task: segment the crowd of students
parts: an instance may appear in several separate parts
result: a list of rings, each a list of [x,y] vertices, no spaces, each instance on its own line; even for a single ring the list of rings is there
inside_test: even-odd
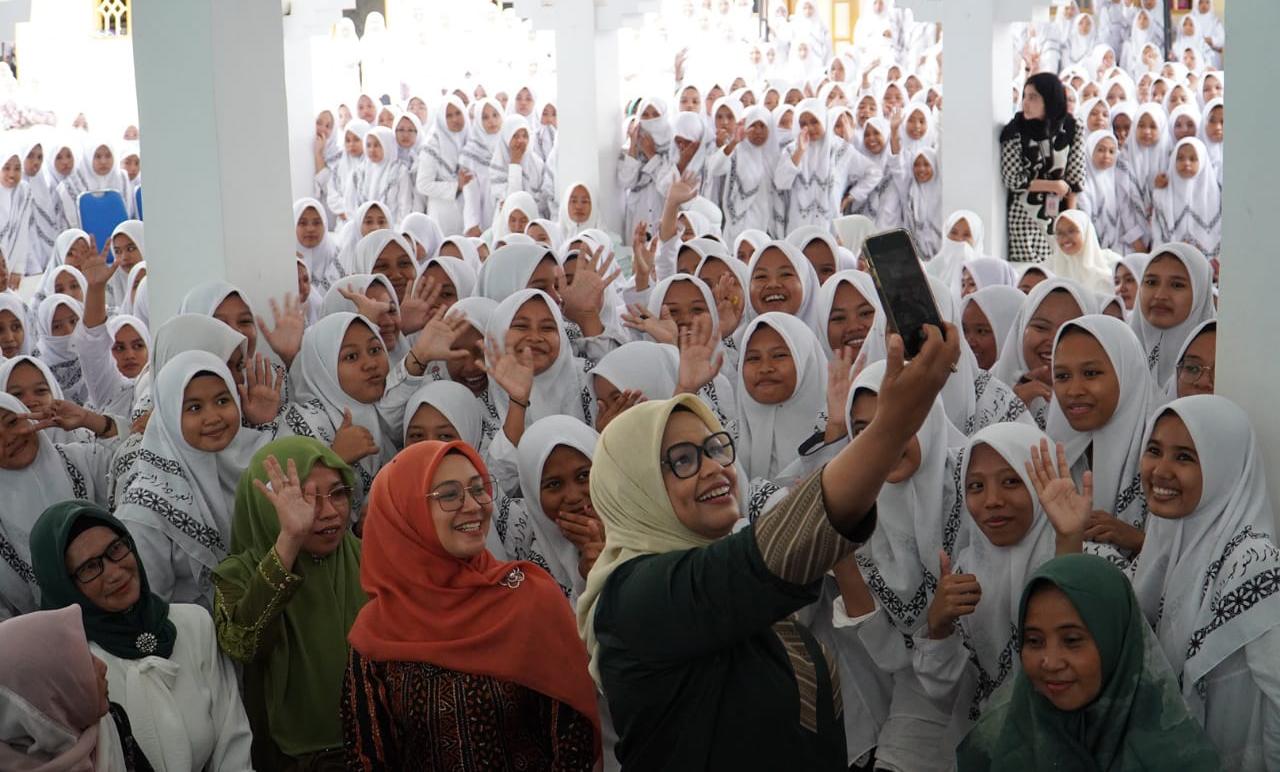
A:
[[[590,184],[556,182],[555,106],[528,87],[385,102],[366,95],[317,117],[315,194],[293,205],[299,291],[259,309],[227,282],[192,287],[173,318],[150,324],[143,222],[130,219],[99,246],[57,204],[80,185],[137,184],[106,142],[61,167],[65,135],[35,134],[7,146],[3,281],[41,274],[32,297],[0,286],[0,749],[3,769],[756,769],[1280,769],[1280,556],[1262,460],[1246,413],[1215,391],[1217,230],[1223,73],[1204,69],[1222,51],[1216,31],[1179,66],[1147,61],[1152,1],[1063,6],[1050,27],[1029,27],[1019,49],[1023,109],[1005,136],[1011,255],[987,256],[983,221],[971,211],[941,212],[936,31],[878,0],[867,3],[849,50],[810,51],[804,7],[769,62],[794,69],[798,46],[828,62],[802,82],[749,75],[629,103],[619,165],[625,237],[611,232]],[[908,363],[858,253],[867,234],[898,225],[912,230],[943,322]],[[1129,62],[1136,43],[1139,83],[1107,60]]]

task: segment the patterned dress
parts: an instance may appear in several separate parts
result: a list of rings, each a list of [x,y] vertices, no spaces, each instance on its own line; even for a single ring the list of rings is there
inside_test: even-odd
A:
[[[1083,133],[1070,119],[1050,140],[1036,141],[1022,135],[1010,124],[1001,138],[1001,174],[1008,191],[1008,216],[1009,260],[1015,262],[1041,262],[1052,253],[1051,238],[1055,219],[1046,206],[1048,194],[1028,192],[1029,185],[1036,180],[1065,180],[1073,192],[1079,194],[1083,189],[1085,166]],[[1060,201],[1060,209],[1067,209],[1066,201]]]

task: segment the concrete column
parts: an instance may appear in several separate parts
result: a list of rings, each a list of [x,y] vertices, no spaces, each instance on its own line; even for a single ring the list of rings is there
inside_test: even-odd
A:
[[[1235,2],[1225,16],[1229,58],[1235,65],[1231,89],[1234,104],[1242,109],[1230,128],[1230,143],[1224,152],[1223,238],[1219,332],[1217,338],[1216,391],[1231,398],[1248,411],[1266,462],[1272,503],[1280,501],[1280,411],[1275,410],[1273,388],[1280,376],[1280,359],[1273,351],[1280,325],[1280,306],[1275,301],[1276,277],[1275,273],[1274,214],[1280,206],[1280,194],[1273,182],[1280,174],[1280,159],[1270,152],[1259,152],[1274,141],[1273,128],[1280,119],[1280,106],[1272,96],[1273,88],[1265,70],[1245,66],[1270,60],[1275,54],[1274,30],[1280,29],[1280,2]]]
[[[152,319],[157,325],[174,314],[185,291],[202,281],[224,279],[242,288],[261,309],[269,298],[296,291],[283,53],[281,5],[257,0],[134,0],[132,21],[142,152],[147,161],[146,196],[149,291]]]

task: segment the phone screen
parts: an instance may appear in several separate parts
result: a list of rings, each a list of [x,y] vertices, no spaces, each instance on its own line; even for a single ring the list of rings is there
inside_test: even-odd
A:
[[[925,340],[923,326],[927,324],[935,325],[941,330],[941,321],[935,300],[912,241],[907,231],[899,229],[867,238],[864,247],[864,252],[889,322],[890,329],[898,332],[903,339],[906,358],[912,358],[918,353]]]

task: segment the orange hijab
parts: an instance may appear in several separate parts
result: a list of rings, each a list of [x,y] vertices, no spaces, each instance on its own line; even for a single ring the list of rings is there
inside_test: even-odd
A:
[[[361,583],[370,600],[360,611],[349,634],[349,642],[363,657],[384,661],[420,661],[455,670],[514,682],[567,704],[591,720],[599,737],[596,691],[589,676],[586,649],[578,635],[573,612],[557,582],[541,568],[527,561],[499,562],[486,550],[468,560],[457,559],[444,549],[435,530],[427,494],[439,464],[448,452],[462,453],[484,477],[489,475],[480,455],[466,443],[428,441],[408,446],[383,467],[372,484],[363,536]]]

